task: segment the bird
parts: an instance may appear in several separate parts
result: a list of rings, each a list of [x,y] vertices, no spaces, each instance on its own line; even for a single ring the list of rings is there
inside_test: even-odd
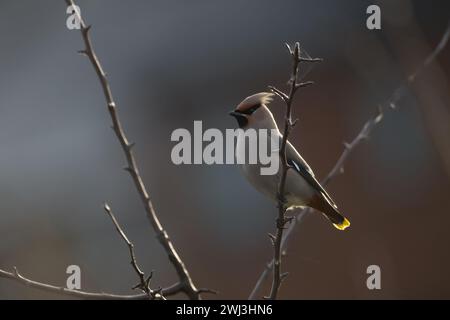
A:
[[[322,213],[338,230],[344,230],[350,226],[350,222],[340,213],[335,203],[327,192],[321,185],[316,178],[312,169],[290,142],[286,140],[286,159],[289,166],[285,182],[285,191],[284,198],[286,202],[287,211],[300,207],[310,207]],[[239,131],[235,148],[235,157],[242,156],[248,151],[245,134],[246,130],[253,129],[257,130],[264,129],[275,133],[277,137],[272,136],[267,139],[278,138],[280,142],[282,137],[272,113],[267,106],[273,99],[274,94],[266,92],[262,92],[250,96],[246,98],[232,111],[229,114],[237,120]],[[261,163],[250,164],[246,162],[238,165],[241,172],[255,189],[274,201],[278,201],[278,188],[281,177],[282,170],[280,165],[275,175],[262,175],[260,170],[262,166]],[[275,152],[279,153],[279,149],[271,148],[269,152]]]

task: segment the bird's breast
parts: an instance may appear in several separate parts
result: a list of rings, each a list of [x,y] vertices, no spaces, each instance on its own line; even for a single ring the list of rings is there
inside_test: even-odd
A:
[[[242,173],[255,189],[276,202],[280,178],[280,169],[275,175],[265,175],[261,174],[261,170],[263,167],[259,161],[255,164],[248,164],[249,145],[245,134],[241,133],[237,138],[236,149],[236,160]],[[302,206],[306,205],[314,194],[314,190],[310,186],[308,182],[297,172],[293,170],[288,170],[285,188],[285,195],[289,206]],[[272,150],[276,152],[278,156],[278,150]]]

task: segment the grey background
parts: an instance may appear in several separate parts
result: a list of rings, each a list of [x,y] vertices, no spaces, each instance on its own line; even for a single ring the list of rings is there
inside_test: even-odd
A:
[[[294,110],[300,121],[291,138],[320,178],[326,175],[340,154],[343,140],[350,140],[377,108],[429,53],[439,40],[449,21],[448,1],[379,1],[382,11],[382,31],[368,31],[365,26],[367,1],[137,1],[78,1],[86,21],[93,25],[91,38],[108,75],[126,132],[136,144],[136,153],[143,177],[159,215],[199,287],[218,289],[221,294],[207,298],[246,298],[272,252],[267,236],[274,228],[276,206],[252,189],[233,165],[174,166],[170,160],[170,133],[177,128],[193,129],[193,120],[202,120],[205,128],[234,128],[235,122],[226,114],[246,96],[264,90],[270,84],[285,88],[290,62],[283,43],[298,41],[312,55],[326,59],[306,76],[317,84],[299,93]],[[68,264],[81,266],[83,290],[129,293],[137,280],[129,264],[128,252],[102,208],[102,202],[108,201],[136,248],[139,260],[146,271],[155,270],[154,286],[167,286],[177,279],[148,223],[129,176],[123,171],[124,157],[113,134],[100,87],[89,61],[75,53],[83,47],[79,32],[66,29],[65,1],[1,1],[0,11],[0,267],[9,270],[16,265],[21,273],[36,280],[64,286]],[[360,146],[347,162],[345,174],[334,180],[328,189],[353,226],[346,233],[339,232],[317,213],[301,224],[292,240],[283,268],[291,274],[281,289],[281,298],[450,298],[449,255],[450,192],[449,139],[449,51],[448,47],[401,101],[399,110],[389,113],[368,142]],[[0,298],[62,298],[0,279]],[[382,291],[367,291],[365,269],[372,263],[382,268]],[[279,120],[283,107],[277,100],[271,107]]]

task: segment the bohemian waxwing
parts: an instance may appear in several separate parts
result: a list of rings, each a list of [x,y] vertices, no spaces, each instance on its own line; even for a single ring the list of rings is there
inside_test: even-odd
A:
[[[288,140],[286,147],[286,151],[287,163],[293,168],[288,170],[285,187],[285,198],[289,209],[297,207],[311,207],[323,213],[333,224],[338,230],[343,230],[350,226],[350,222],[344,217],[339,212],[336,205],[328,194],[316,179],[313,172],[309,166]],[[252,128],[256,130],[265,129],[268,131],[268,139],[274,139],[271,135],[271,129],[275,129],[277,136],[275,139],[279,139],[281,145],[282,135],[279,130],[272,114],[266,106],[272,99],[273,94],[264,92],[252,95],[243,100],[230,115],[236,118],[239,126],[242,130],[238,136],[236,146],[236,157],[245,157],[248,151],[248,145],[246,141],[245,131]],[[251,164],[246,163],[239,166],[243,174],[252,185],[259,191],[273,200],[277,201],[277,194],[278,186],[281,174],[281,166],[279,166],[277,174],[271,175],[261,175],[261,163]],[[279,146],[278,149],[274,148],[270,148],[270,152],[274,152],[279,153]]]

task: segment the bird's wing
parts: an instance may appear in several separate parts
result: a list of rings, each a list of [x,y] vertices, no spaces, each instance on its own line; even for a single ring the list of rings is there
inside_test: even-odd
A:
[[[296,150],[289,141],[287,141],[286,148],[286,153],[287,163],[309,183],[311,187],[317,191],[330,205],[337,209],[337,206],[325,190],[317,180],[314,175],[314,173],[306,162]]]

